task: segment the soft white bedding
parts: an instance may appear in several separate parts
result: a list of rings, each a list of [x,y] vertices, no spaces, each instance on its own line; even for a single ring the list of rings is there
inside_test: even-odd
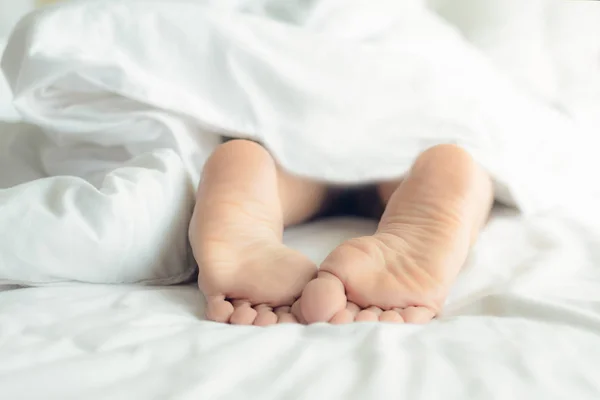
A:
[[[186,237],[195,186],[206,158],[219,143],[220,134],[254,139],[264,144],[287,170],[320,180],[353,183],[399,177],[405,173],[419,152],[434,144],[450,142],[462,145],[483,165],[495,182],[497,198],[531,215],[559,204],[569,204],[568,196],[580,196],[588,189],[588,171],[600,165],[593,153],[599,125],[590,110],[600,106],[600,66],[597,62],[600,41],[590,34],[599,30],[600,16],[573,2],[503,0],[457,1],[321,0],[317,2],[266,0],[218,1],[210,0],[99,0],[67,3],[62,7],[40,11],[23,19],[12,33],[1,66],[15,95],[14,105],[26,121],[43,127],[41,134],[7,136],[2,147],[6,171],[27,177],[25,184],[13,187],[14,179],[0,180],[0,226],[12,226],[10,233],[0,231],[0,279],[14,283],[44,284],[68,281],[99,283],[176,283],[187,279],[194,270]]]
[[[73,284],[21,289],[13,285],[0,286],[0,399],[266,399],[432,399],[599,399],[600,391],[600,213],[596,210],[600,195],[591,190],[588,197],[573,198],[569,208],[549,210],[534,216],[523,217],[505,209],[497,209],[448,301],[443,316],[424,327],[359,324],[342,327],[325,326],[231,327],[202,321],[203,298],[193,285],[164,287]],[[12,122],[0,122],[0,181],[5,188],[46,175],[40,160],[47,138],[34,126]],[[286,241],[318,261],[343,238],[371,232],[372,222],[341,220],[314,224],[287,231]],[[567,102],[582,123],[597,127],[596,92],[586,92],[586,83],[579,80],[589,66],[563,62],[563,87]],[[36,267],[25,262],[31,249],[24,240],[21,254],[1,266],[18,274]],[[95,271],[69,254],[68,263],[81,263],[86,279],[106,280],[106,274]],[[175,261],[170,271],[163,266],[153,275],[164,278],[188,271]],[[598,184],[596,170],[576,177],[591,189]],[[11,213],[12,223],[1,225],[6,238],[11,234],[7,229],[27,218],[25,213]],[[66,253],[43,253],[59,266]],[[543,76],[536,76],[536,90],[546,94]],[[577,55],[580,48],[565,43],[564,54]],[[128,279],[135,280],[148,274],[134,269]],[[149,182],[160,182],[159,190],[167,180],[153,175]],[[39,194],[20,197],[34,205]],[[514,73],[528,79],[527,71],[514,67]],[[0,116],[14,111],[0,107]],[[37,225],[27,227],[34,238]],[[62,271],[44,271],[45,277]],[[20,277],[40,280],[28,273]]]
[[[600,395],[600,284],[599,221],[575,222],[572,217],[560,216],[527,220],[508,215],[493,218],[454,292],[443,317],[425,326],[359,324],[342,327],[319,325],[309,327],[286,325],[269,328],[233,327],[202,321],[203,299],[194,286],[161,287],[77,285],[12,290],[0,293],[0,399],[220,399],[307,399],[373,400],[388,399],[434,400],[494,399],[597,399]],[[340,221],[293,230],[289,242],[318,258],[346,235],[369,231],[373,225]]]

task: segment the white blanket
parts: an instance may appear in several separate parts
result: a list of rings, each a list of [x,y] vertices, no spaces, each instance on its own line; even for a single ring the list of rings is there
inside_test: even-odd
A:
[[[597,54],[600,44],[587,36],[598,26],[598,14],[548,1],[453,1],[323,0],[316,2],[292,1],[81,1],[38,12],[21,21],[10,40],[1,65],[15,96],[15,106],[26,121],[40,126],[44,131],[4,136],[1,151],[7,174],[0,196],[0,227],[11,227],[0,232],[0,278],[11,282],[46,283],[61,281],[174,283],[186,279],[194,271],[185,236],[195,187],[205,159],[218,144],[220,133],[262,141],[285,168],[321,180],[350,184],[401,176],[419,152],[435,143],[452,142],[466,147],[495,179],[498,199],[532,214],[566,202],[590,176],[585,174],[592,129],[600,127],[588,111],[600,105]],[[572,21],[584,14],[588,18],[575,26]],[[27,182],[14,182],[14,175],[26,176]],[[33,173],[15,174],[22,167]]]

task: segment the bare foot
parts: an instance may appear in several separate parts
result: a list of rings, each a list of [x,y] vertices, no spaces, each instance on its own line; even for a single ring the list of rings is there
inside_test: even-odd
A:
[[[317,278],[308,284],[295,308],[298,318],[308,323],[324,322],[341,323],[356,321],[368,321],[424,323],[432,319],[441,309],[450,289],[466,259],[470,247],[487,217],[493,199],[490,179],[465,151],[455,146],[441,145],[426,151],[417,159],[410,172],[391,197],[376,233],[372,236],[349,240],[333,251],[322,264]],[[385,185],[380,191],[385,192]]]
[[[205,165],[190,229],[190,241],[199,269],[199,286],[207,300],[206,317],[211,320],[224,323],[265,326],[276,323],[297,322],[289,308],[298,297],[305,286],[316,274],[316,266],[304,255],[283,245],[282,238],[284,222],[291,220],[297,222],[308,216],[318,208],[321,192],[315,189],[312,193],[307,189],[315,187],[309,183],[287,175],[278,170],[270,155],[259,145],[248,141],[236,140],[220,146]],[[292,198],[287,193],[300,190],[313,197],[303,199],[298,193]],[[297,206],[292,201],[301,201]]]
[[[315,275],[316,267],[310,260],[300,253],[286,247],[274,240],[256,234],[256,224],[248,224],[245,229],[241,227],[235,228],[227,233],[225,229],[221,231],[225,236],[213,235],[205,238],[200,246],[202,250],[199,284],[207,299],[207,318],[214,321],[235,324],[264,326],[277,323],[298,322],[290,312],[290,307],[298,297],[305,286]],[[237,218],[243,217],[237,213]]]

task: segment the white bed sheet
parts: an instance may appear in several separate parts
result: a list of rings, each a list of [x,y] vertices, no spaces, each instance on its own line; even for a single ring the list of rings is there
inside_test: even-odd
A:
[[[283,325],[267,328],[229,326],[203,321],[203,298],[193,285],[166,287],[75,285],[10,290],[0,293],[0,398],[5,399],[372,399],[598,399],[600,394],[600,279],[598,242],[600,226],[596,221],[557,215],[526,220],[500,210],[489,224],[453,294],[442,317],[426,326],[357,324],[341,327],[322,325],[304,326]],[[356,221],[328,221],[290,231],[286,240],[318,260],[340,239],[373,229],[372,223]]]

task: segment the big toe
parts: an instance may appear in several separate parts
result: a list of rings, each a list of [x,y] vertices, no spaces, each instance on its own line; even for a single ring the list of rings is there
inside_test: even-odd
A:
[[[308,283],[302,293],[300,301],[300,309],[303,319],[308,323],[328,322],[332,319],[334,315],[346,308],[347,299],[344,286],[340,280],[330,273],[324,271],[319,273],[317,278]]]
[[[206,318],[216,322],[227,323],[231,316],[234,311],[234,307],[230,302],[226,300],[224,296],[211,296],[207,298],[207,307],[205,313]]]

